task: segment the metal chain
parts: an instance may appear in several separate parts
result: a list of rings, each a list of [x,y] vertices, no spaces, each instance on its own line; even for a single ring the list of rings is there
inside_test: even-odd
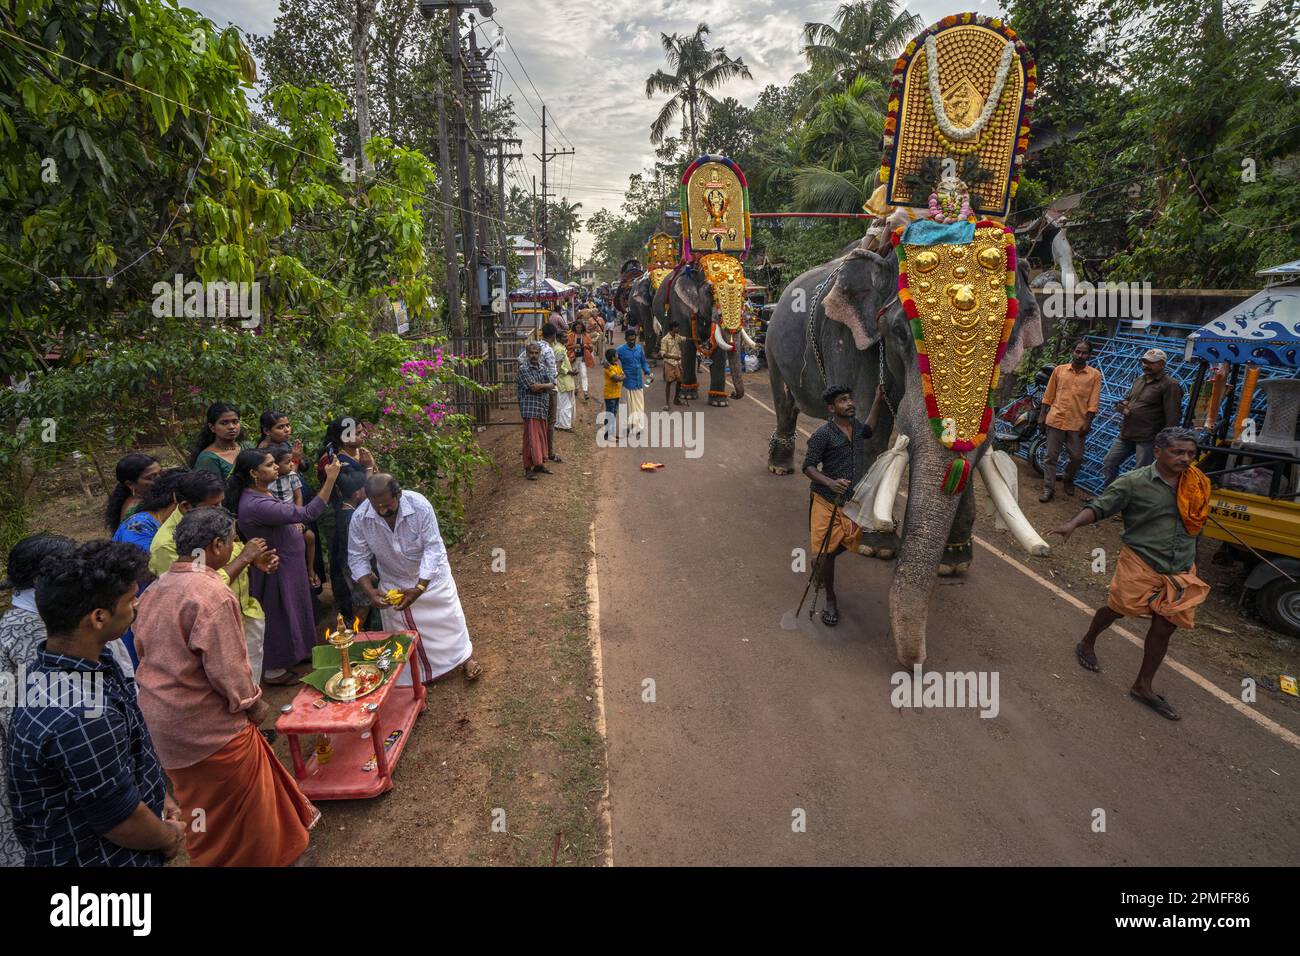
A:
[[[820,345],[814,330],[816,310],[820,299],[827,286],[837,277],[845,264],[842,262],[815,288],[808,314],[807,339],[810,347],[817,361],[818,368],[824,387],[828,387],[823,357],[820,349]],[[806,370],[807,353],[805,353],[804,366]]]
[[[886,346],[885,333],[880,328],[880,321],[886,311],[898,298],[897,294],[877,312],[876,319],[877,328],[880,333],[877,343],[879,355],[879,371],[878,382],[883,385],[885,381],[886,369],[885,350]],[[891,413],[891,417],[896,423],[897,419],[897,413],[888,395],[888,388],[886,388],[885,396],[885,402]]]

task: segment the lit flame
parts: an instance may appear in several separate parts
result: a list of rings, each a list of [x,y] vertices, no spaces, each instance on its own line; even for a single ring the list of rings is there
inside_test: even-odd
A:
[[[359,616],[355,616],[352,628],[354,632],[359,630],[359,623],[360,621]]]

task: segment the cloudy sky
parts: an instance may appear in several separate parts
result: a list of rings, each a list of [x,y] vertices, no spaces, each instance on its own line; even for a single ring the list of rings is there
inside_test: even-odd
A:
[[[503,92],[513,93],[526,157],[519,175],[525,184],[541,170],[532,154],[541,152],[538,114],[544,99],[549,119],[553,115],[564,138],[552,145],[553,130],[548,133],[548,146],[576,149],[575,157],[553,161],[550,174],[570,202],[580,201],[584,218],[602,207],[617,212],[628,176],[654,161],[648,130],[662,103],[645,97],[645,79],[664,63],[660,34],[690,34],[701,19],[709,24],[712,44],[745,61],[754,79],[734,81],[720,91],[750,105],[768,83],[783,83],[804,66],[800,54],[802,27],[808,21],[831,22],[839,0],[710,0],[708,4],[683,0],[494,0],[495,20],[503,26],[515,51],[504,45],[498,52],[509,75],[503,77]],[[271,32],[278,5],[272,0],[185,0],[222,26],[228,21],[259,35]],[[936,0],[911,0],[907,7],[929,24],[948,14],[971,9],[994,14],[996,0],[966,0],[965,4]],[[577,246],[581,255],[590,250],[590,237],[584,235]],[[486,24],[487,37],[495,36],[496,27]]]

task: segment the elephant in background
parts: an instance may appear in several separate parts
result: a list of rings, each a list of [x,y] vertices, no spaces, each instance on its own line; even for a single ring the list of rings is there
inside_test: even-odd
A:
[[[659,346],[659,340],[667,330],[653,315],[652,308],[655,292],[652,285],[650,273],[648,271],[634,281],[630,288],[627,314],[628,326],[636,325],[640,333],[640,340],[648,357],[652,359]]]
[[[863,532],[863,552],[884,558],[898,557],[889,597],[890,626],[900,663],[908,667],[924,661],[927,611],[935,573],[963,573],[971,564],[975,506],[972,480],[961,494],[945,494],[940,481],[954,455],[935,439],[927,412],[911,327],[897,296],[898,260],[859,247],[802,275],[785,288],[768,328],[766,346],[777,424],[769,445],[768,468],[778,476],[794,473],[795,428],[800,411],[822,420],[827,414],[820,397],[828,383],[849,385],[859,399],[860,414],[865,418],[871,396],[883,374],[889,406],[881,411],[877,430],[858,452],[857,473],[862,475],[889,444],[892,427],[909,438],[908,498],[901,536]],[[1017,272],[1019,312],[1002,365],[1004,371],[1015,368],[1025,347],[1042,343],[1040,316],[1022,264]],[[995,493],[996,470],[980,466],[1002,517],[1015,532],[1029,527],[1010,494]],[[968,456],[976,464],[991,445],[987,440]]]
[[[695,398],[698,388],[696,369],[697,355],[710,359],[709,405],[724,407],[729,404],[725,387],[725,365],[730,364],[734,398],[744,398],[744,383],[739,367],[737,345],[753,350],[757,346],[742,329],[731,333],[723,329],[712,288],[699,269],[685,263],[663,280],[652,301],[651,316],[659,322],[663,334],[667,334],[669,322],[675,319],[680,323],[680,333],[685,339],[682,349],[682,397]]]

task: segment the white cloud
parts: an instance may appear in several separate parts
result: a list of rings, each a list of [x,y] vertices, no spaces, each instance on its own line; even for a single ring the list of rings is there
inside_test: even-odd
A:
[[[584,218],[602,208],[617,211],[620,201],[617,191],[626,186],[628,176],[653,160],[648,131],[661,103],[645,97],[645,79],[664,64],[660,33],[690,34],[701,21],[709,23],[711,44],[724,46],[730,56],[744,58],[754,80],[738,80],[717,92],[749,103],[770,83],[783,84],[802,67],[802,27],[807,20],[830,22],[841,0],[713,0],[707,5],[689,0],[496,0],[495,20],[504,26],[528,76],[507,48],[501,50],[503,61],[535,108],[542,111],[534,85],[567,141],[557,136],[554,124],[548,133],[548,148],[574,146],[577,156],[551,163],[552,188],[563,191],[570,202],[581,202]],[[270,32],[278,6],[266,0],[185,0],[219,24],[231,21],[253,33]],[[908,5],[927,25],[954,11],[946,0],[925,0]],[[508,77],[501,88],[514,96],[519,117],[537,133],[541,124]],[[520,125],[527,168],[540,179],[539,165],[532,155],[541,152],[540,138]],[[584,235],[577,242],[580,256],[590,251],[591,237]]]

